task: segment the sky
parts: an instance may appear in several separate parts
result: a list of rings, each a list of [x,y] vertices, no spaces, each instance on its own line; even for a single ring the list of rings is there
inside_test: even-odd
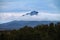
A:
[[[4,23],[16,20],[20,20],[29,21],[60,21],[60,15],[59,17],[60,13],[60,0],[0,0],[0,23]],[[34,10],[40,13],[37,14],[39,15],[32,15],[34,16],[27,15],[23,17],[22,15],[27,14],[25,13],[30,13],[31,11],[35,11]]]

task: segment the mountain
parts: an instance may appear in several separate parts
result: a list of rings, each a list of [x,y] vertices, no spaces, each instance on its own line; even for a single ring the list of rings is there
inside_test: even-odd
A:
[[[22,15],[22,16],[31,15],[29,16],[38,15],[38,12],[36,11],[32,11],[29,13],[24,14],[26,15]]]
[[[11,22],[0,24],[0,30],[3,29],[9,30],[14,29],[18,29],[27,25],[28,26],[32,26],[33,27],[37,25],[46,24],[52,23],[50,22],[56,23],[56,21],[11,21]]]

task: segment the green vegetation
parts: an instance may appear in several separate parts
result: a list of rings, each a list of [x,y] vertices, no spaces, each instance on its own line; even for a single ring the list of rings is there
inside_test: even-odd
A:
[[[50,24],[46,25],[48,24],[44,25],[38,25],[33,28],[28,26],[22,27],[24,28],[20,28],[19,30],[9,30],[11,31],[3,30],[5,31],[0,31],[0,40],[60,40],[60,23],[55,23],[57,24],[51,23]]]

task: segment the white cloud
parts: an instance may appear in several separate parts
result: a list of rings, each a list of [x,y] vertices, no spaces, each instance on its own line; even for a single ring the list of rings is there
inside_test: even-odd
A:
[[[0,13],[0,22],[2,23],[3,22],[7,22],[15,20],[17,20],[22,16],[20,15],[26,14],[21,12],[19,13]]]
[[[35,15],[33,16],[26,16],[22,18],[25,20],[26,20],[30,21],[28,20],[39,21],[59,21],[60,19],[60,14],[55,14],[43,12],[39,13],[36,17]],[[25,19],[25,18],[26,18],[27,19]]]
[[[32,16],[29,15],[25,16],[21,16],[26,13],[0,13],[0,22],[3,23],[1,22],[6,22],[15,20],[19,20],[30,21],[60,21],[60,14],[56,13],[58,14],[44,12],[40,12],[36,17],[36,15]]]

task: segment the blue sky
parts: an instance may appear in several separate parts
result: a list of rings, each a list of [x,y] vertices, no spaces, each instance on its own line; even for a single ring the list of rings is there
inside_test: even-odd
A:
[[[58,12],[59,11],[60,3],[59,2],[60,0],[0,0],[0,12],[22,12],[35,10],[41,11],[42,9],[42,11],[53,12]]]
[[[21,16],[20,14],[25,14],[26,12],[34,11],[35,10],[38,11],[40,13],[42,12],[43,15],[45,15],[41,17],[44,17],[43,19],[42,18],[40,18],[41,20],[45,20],[47,17],[44,17],[45,16],[51,15],[49,16],[50,19],[47,20],[51,20],[50,16],[55,15],[55,16],[52,17],[55,17],[54,21],[58,20],[59,21],[60,20],[60,16],[57,16],[60,15],[60,0],[0,0],[0,23],[7,22],[7,21],[10,21],[15,19],[19,19],[19,17]],[[34,18],[29,16],[29,18]],[[28,20],[28,18],[26,17],[26,20]],[[19,13],[19,17],[17,17]],[[6,17],[6,15],[10,15]],[[13,14],[14,18],[12,17]],[[9,20],[7,20],[8,18],[9,17]],[[20,20],[23,20],[21,19],[22,17],[21,17]],[[37,17],[36,19],[39,18],[36,16]],[[46,15],[43,14],[45,13]],[[35,20],[35,19],[32,19]],[[34,17],[35,18],[35,16]],[[16,15],[17,15],[17,16]],[[17,18],[16,18],[17,17]],[[24,18],[24,17],[23,18]]]

